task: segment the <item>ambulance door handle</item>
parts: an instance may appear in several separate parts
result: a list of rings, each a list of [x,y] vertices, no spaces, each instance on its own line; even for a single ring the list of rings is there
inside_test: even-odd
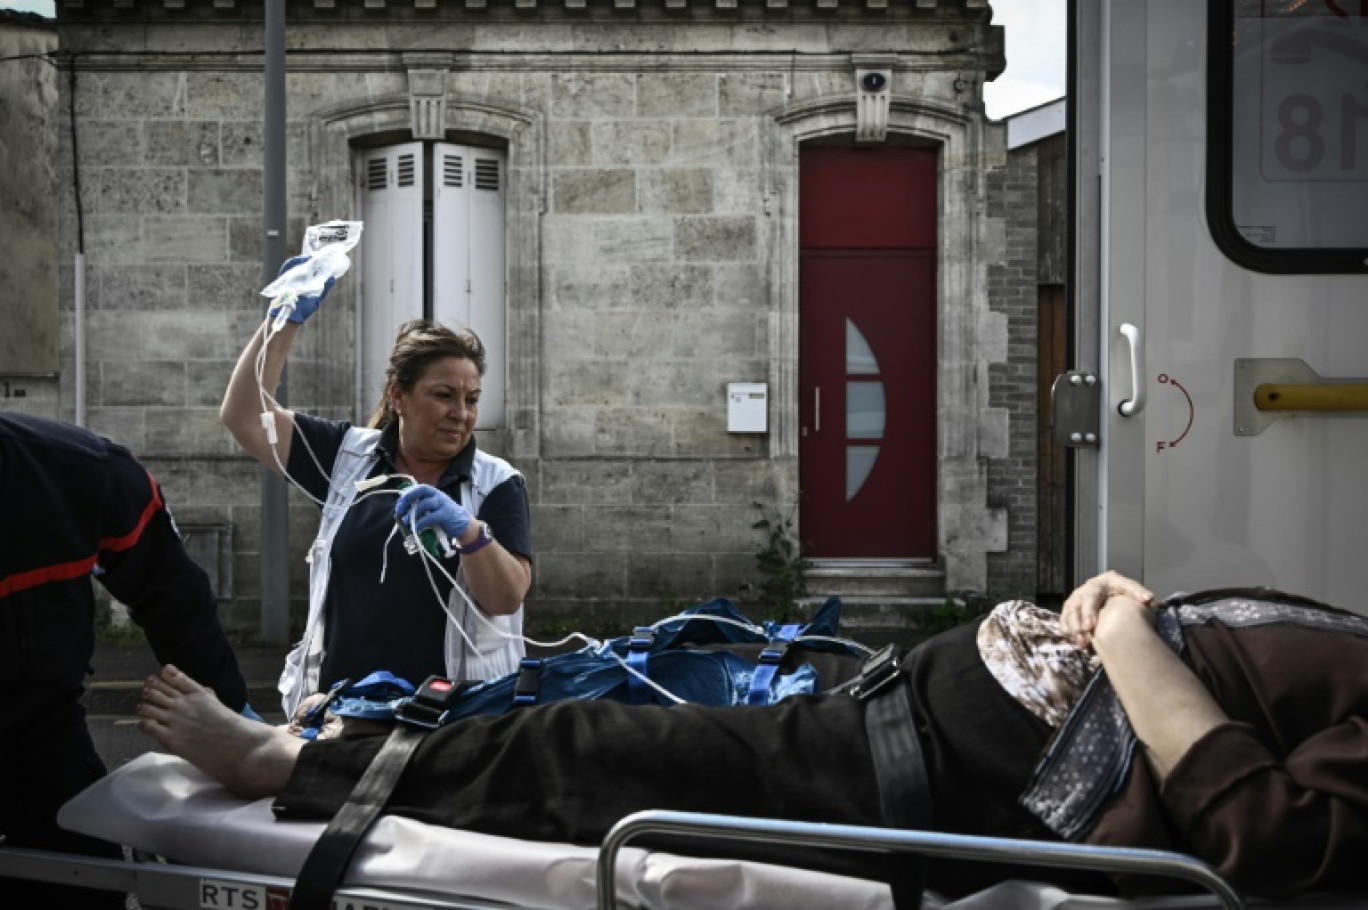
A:
[[[1122,323],[1119,328],[1120,333],[1127,339],[1129,349],[1131,372],[1131,397],[1124,400],[1118,405],[1118,411],[1122,416],[1131,417],[1139,415],[1144,409],[1146,400],[1144,380],[1145,372],[1143,360],[1143,342],[1141,330],[1131,323]]]
[[[819,386],[814,387],[814,432],[820,432],[821,416],[821,391]]]

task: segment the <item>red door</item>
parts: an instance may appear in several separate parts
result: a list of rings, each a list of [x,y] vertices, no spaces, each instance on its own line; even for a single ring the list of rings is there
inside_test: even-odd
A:
[[[887,559],[936,557],[936,355],[935,336],[936,152],[928,149],[888,148],[875,150],[818,148],[802,150],[800,182],[800,524],[806,556]]]

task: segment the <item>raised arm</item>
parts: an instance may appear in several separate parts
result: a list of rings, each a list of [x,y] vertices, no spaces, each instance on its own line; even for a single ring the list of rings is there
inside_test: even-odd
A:
[[[240,445],[267,468],[282,474],[288,462],[293,434],[290,412],[273,401],[288,354],[300,327],[319,307],[335,282],[330,276],[318,294],[285,295],[277,299],[268,313],[270,319],[259,327],[237,362],[220,408],[220,418]],[[288,259],[279,270],[282,275],[308,263],[308,255]],[[278,313],[282,318],[277,330],[272,325]],[[264,361],[259,364],[263,345],[266,349]],[[263,419],[263,413],[272,415],[270,419]]]
[[[282,474],[281,465],[288,464],[293,433],[290,412],[267,398],[264,410],[273,415],[277,451],[273,454],[270,439],[262,419],[263,407],[261,389],[273,396],[278,386],[287,356],[300,327],[295,322],[287,322],[279,332],[273,334],[266,348],[266,356],[258,385],[258,363],[267,330],[266,323],[259,327],[239,358],[231,377],[220,410],[220,418],[240,445],[267,468]]]

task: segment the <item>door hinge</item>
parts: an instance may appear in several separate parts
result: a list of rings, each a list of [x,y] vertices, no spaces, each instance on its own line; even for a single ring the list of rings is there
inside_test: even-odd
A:
[[[1070,447],[1097,447],[1099,443],[1099,409],[1101,385],[1095,374],[1070,371],[1056,377],[1051,389],[1051,407],[1053,438],[1057,444]]]

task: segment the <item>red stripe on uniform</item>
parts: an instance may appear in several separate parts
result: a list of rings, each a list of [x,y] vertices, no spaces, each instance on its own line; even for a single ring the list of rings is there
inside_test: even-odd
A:
[[[34,569],[0,579],[0,598],[49,582],[70,580],[90,573],[97,563],[97,555],[92,555],[77,560]],[[153,517],[164,505],[154,479],[148,474],[151,498],[132,530],[122,536],[100,539],[98,546],[101,551],[120,552],[135,546],[143,532]]]
[[[64,581],[87,575],[92,571],[98,560],[93,555],[79,560],[40,568],[16,574],[0,580],[0,598],[23,590],[53,581]]]
[[[152,518],[162,507],[163,503],[155,481],[149,473],[148,478],[151,495],[151,499],[141,515],[135,527],[130,531],[122,536],[102,539],[99,543],[99,551],[121,552],[134,546]]]

